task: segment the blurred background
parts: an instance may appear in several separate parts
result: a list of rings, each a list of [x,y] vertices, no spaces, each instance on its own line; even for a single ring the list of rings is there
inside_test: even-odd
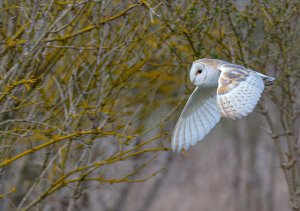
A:
[[[299,89],[300,65],[299,28],[299,0],[258,1],[238,0],[234,1],[158,0],[60,0],[1,0],[0,8],[0,210],[57,210],[138,211],[157,210],[246,211],[253,210],[266,211],[299,210],[299,130],[300,103]],[[277,78],[273,86],[266,89],[258,106],[250,115],[239,120],[224,119],[200,142],[184,153],[170,152],[170,141],[173,129],[183,107],[194,86],[189,80],[189,69],[193,61],[200,58],[216,58],[239,64]]]

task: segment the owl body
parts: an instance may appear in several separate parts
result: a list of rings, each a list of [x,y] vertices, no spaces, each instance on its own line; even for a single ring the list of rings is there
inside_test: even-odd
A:
[[[186,150],[191,146],[202,140],[205,136],[217,123],[221,117],[229,118],[233,119],[240,118],[247,115],[252,112],[259,100],[264,89],[265,85],[270,85],[275,78],[267,76],[242,66],[215,59],[209,59],[205,58],[194,61],[190,70],[190,80],[197,86],[192,94],[183,110],[175,127],[172,138],[172,149],[177,151]]]

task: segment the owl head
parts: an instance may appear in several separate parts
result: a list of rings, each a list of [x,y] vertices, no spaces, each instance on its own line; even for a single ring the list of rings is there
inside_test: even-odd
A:
[[[209,63],[203,59],[200,60],[194,61],[190,70],[190,79],[196,86],[205,87],[214,87],[218,85],[218,80],[220,73],[220,71],[214,65],[210,64],[211,62]]]

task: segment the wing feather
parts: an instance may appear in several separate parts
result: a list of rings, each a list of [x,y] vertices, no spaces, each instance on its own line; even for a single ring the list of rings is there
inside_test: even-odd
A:
[[[195,115],[197,116],[198,120],[198,128],[200,128],[202,129],[197,131],[199,131],[199,138],[200,140],[204,138],[204,135],[206,131],[204,123],[203,123],[200,115],[202,114],[199,114],[199,110],[196,110]]]
[[[216,88],[201,88],[197,87],[192,94],[183,110],[175,127],[172,137],[172,149],[180,152],[182,149],[187,150],[190,146],[195,144],[203,139],[206,134],[213,128],[220,119],[221,115],[217,107],[216,96]]]
[[[178,139],[178,147],[182,148],[184,139],[183,133],[184,131],[184,126],[185,122],[182,122],[184,123],[180,125],[180,127]]]
[[[205,120],[208,124],[207,125],[207,131],[208,131],[210,130],[212,125],[214,125],[214,123],[212,121],[212,117],[211,117],[209,112],[207,108],[207,104],[204,104],[202,107],[202,111],[204,115],[203,116]]]
[[[195,145],[197,142],[198,139],[199,141],[200,135],[200,134],[198,130],[197,129],[197,124],[198,126],[196,119],[196,114],[197,113],[193,112],[191,118],[189,119],[193,119],[193,122],[192,127],[195,132],[195,136],[193,137],[191,141],[191,145]]]
[[[190,123],[190,118],[186,121],[185,128],[185,135],[186,133],[184,147],[187,148],[189,148],[190,144],[190,141],[187,140],[191,140],[190,124],[189,121]]]
[[[181,145],[184,149],[185,145],[186,135],[186,123],[188,122],[185,121],[182,127],[183,128],[182,131],[183,131],[182,134],[182,140],[181,143],[182,141]]]
[[[238,65],[229,64],[225,64],[220,67],[221,73],[219,79],[219,84],[217,92],[217,99],[218,107],[223,117],[231,118],[233,119],[240,118],[247,115],[252,112],[259,100],[264,89],[264,84],[263,80],[262,75]]]
[[[213,112],[214,116],[218,116],[216,113],[219,111],[217,106],[215,106],[216,100],[214,99],[209,99],[207,102],[207,104],[211,111]]]

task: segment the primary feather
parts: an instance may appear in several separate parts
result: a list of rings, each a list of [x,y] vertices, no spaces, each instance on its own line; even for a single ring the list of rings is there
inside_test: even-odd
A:
[[[202,140],[207,133],[213,128],[220,119],[221,115],[217,107],[216,98],[216,89],[207,88],[201,89],[197,87],[192,94],[189,99],[180,116],[175,128],[172,139],[172,148],[175,152],[175,150],[180,151],[183,149],[187,150],[190,146],[196,144],[197,141]]]

